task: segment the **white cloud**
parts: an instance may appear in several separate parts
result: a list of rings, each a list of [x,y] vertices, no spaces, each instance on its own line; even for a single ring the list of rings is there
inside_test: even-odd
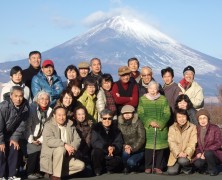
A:
[[[75,26],[75,24],[74,20],[69,19],[61,17],[62,16],[55,16],[51,18],[52,21],[54,25],[59,27],[62,28],[71,28]]]
[[[22,39],[18,38],[11,38],[9,41],[9,43],[16,46],[26,45],[30,44],[28,42]]]

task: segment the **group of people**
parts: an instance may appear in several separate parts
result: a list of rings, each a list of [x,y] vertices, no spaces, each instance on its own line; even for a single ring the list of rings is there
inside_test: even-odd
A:
[[[174,75],[174,70],[170,67],[161,70],[163,81],[163,87],[154,80],[152,67],[144,66],[139,72],[139,59],[130,57],[126,66],[121,66],[118,70],[119,80],[115,82],[110,74],[102,72],[100,59],[94,58],[87,62],[80,62],[78,66],[72,65],[66,67],[64,74],[68,81],[63,82],[56,72],[54,62],[48,58],[41,63],[41,53],[33,50],[29,55],[29,68],[23,70],[18,66],[11,67],[10,76],[10,81],[4,84],[1,94],[0,113],[0,179],[21,179],[16,176],[17,168],[21,165],[22,157],[27,157],[27,166],[26,171],[28,179],[41,179],[45,173],[53,180],[57,180],[78,172],[84,176],[98,176],[104,173],[122,172],[126,175],[130,172],[140,172],[162,174],[165,170],[167,174],[174,175],[181,172],[189,174],[195,170],[201,173],[206,173],[214,176],[218,174],[217,166],[222,162],[222,141],[219,127],[211,123],[209,113],[204,107],[204,98],[203,91],[199,84],[194,80],[195,70],[191,65],[184,68],[182,80],[178,84],[173,81]]]

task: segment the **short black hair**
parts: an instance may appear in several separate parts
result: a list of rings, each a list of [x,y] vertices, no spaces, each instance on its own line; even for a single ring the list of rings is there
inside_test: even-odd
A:
[[[129,67],[129,62],[134,61],[136,61],[138,65],[138,69],[140,65],[140,64],[138,59],[135,57],[128,59],[128,65]]]
[[[18,73],[19,72],[23,73],[22,72],[22,68],[19,66],[15,66],[11,68],[10,72],[10,76],[14,76],[13,75]]]
[[[99,83],[100,86],[102,86],[102,82],[104,79],[104,81],[113,83],[113,79],[112,75],[108,73],[104,73],[99,80],[100,80]]]
[[[85,89],[90,85],[91,86],[95,86],[95,87],[97,91],[97,83],[96,79],[90,76],[89,76],[85,79],[84,84],[84,89]]]
[[[189,97],[185,94],[182,94],[178,96],[175,103],[175,108],[176,110],[179,109],[178,103],[184,100],[186,103],[187,101],[187,110],[190,110],[188,109],[193,108],[193,105]]]
[[[56,106],[53,110],[53,114],[56,114],[56,111],[59,109],[64,109],[66,114],[67,114],[67,111],[65,107],[61,106]]]
[[[41,59],[41,53],[38,51],[31,51],[29,54],[29,58],[34,54],[39,54],[39,55]]]
[[[177,114],[181,114],[186,115],[188,122],[190,120],[187,110],[181,109],[176,109],[174,113],[175,117],[175,123],[177,121],[177,117],[176,119]]]
[[[168,71],[172,76],[173,78],[174,76],[174,71],[171,67],[167,67],[167,68],[161,70],[161,74],[162,78]]]
[[[70,70],[74,70],[76,73],[78,78],[79,74],[79,72],[76,66],[72,65],[71,65],[67,66],[67,68],[65,70],[64,74],[67,79],[67,72]]]

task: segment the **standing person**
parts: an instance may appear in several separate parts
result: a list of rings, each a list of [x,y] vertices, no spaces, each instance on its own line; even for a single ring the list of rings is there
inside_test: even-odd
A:
[[[179,173],[181,168],[183,173],[188,174],[190,174],[192,171],[191,163],[191,159],[194,154],[197,141],[197,133],[196,126],[188,121],[189,117],[186,110],[180,109],[175,111],[175,122],[171,127],[170,125],[168,136],[168,140],[170,151],[170,156],[168,162],[168,169],[167,171],[169,175],[175,175]]]
[[[194,108],[198,110],[204,106],[204,99],[203,90],[201,86],[194,80],[195,70],[192,66],[186,66],[188,67],[184,68],[183,73],[184,77],[183,78],[179,83],[178,85],[182,91],[182,93],[187,95],[190,99],[192,103]]]
[[[31,86],[32,90],[33,96],[37,96],[36,95],[39,91],[43,90],[49,93],[51,98],[51,100],[50,107],[54,107],[56,103],[56,100],[59,99],[61,93],[63,89],[63,84],[61,79],[57,74],[54,68],[54,64],[52,60],[44,60],[44,61],[42,64],[42,68],[40,72],[36,75],[33,77]]]
[[[220,128],[216,125],[212,124],[210,121],[210,115],[208,111],[204,109],[200,109],[196,114],[199,124],[197,128],[197,139],[198,145],[196,149],[196,155],[194,159],[194,164],[200,173],[209,173],[211,177],[212,176],[215,176],[219,174],[218,168],[217,170],[218,165],[222,163],[222,153],[221,149],[222,143],[221,132]]]
[[[19,86],[23,88],[24,94],[24,98],[29,102],[31,102],[30,90],[22,81],[22,71],[21,67],[17,66],[14,66],[10,71],[10,78],[11,80],[7,83],[5,83],[2,89],[1,94],[1,99],[0,103],[1,102],[5,100],[10,98],[10,89],[14,86]]]
[[[137,108],[138,104],[138,88],[136,83],[134,82],[136,81],[130,81],[130,76],[131,70],[126,66],[121,66],[118,70],[118,74],[120,78],[119,81],[115,82],[112,89],[112,93],[117,107],[117,115],[120,115],[120,112],[123,106],[126,105],[131,105],[135,108]]]
[[[139,117],[143,123],[146,130],[146,134],[145,157],[145,173],[149,174],[153,171],[157,174],[162,174],[162,166],[164,158],[164,150],[169,147],[168,146],[167,137],[168,129],[167,125],[170,118],[170,108],[169,106],[166,98],[158,92],[159,85],[158,83],[153,81],[149,83],[148,88],[148,93],[141,97],[140,97],[139,101],[138,112]],[[152,156],[154,149],[154,143],[153,141],[154,139],[155,127],[157,132],[156,139],[156,144],[155,155],[156,153],[155,161],[153,162]],[[150,168],[152,167],[152,163],[155,163],[154,165],[154,169]]]
[[[124,167],[124,174],[128,174],[131,171],[138,171],[140,166],[143,161],[144,157],[145,137],[145,129],[142,123],[138,118],[138,114],[135,112],[135,108],[133,106],[129,105],[125,105],[121,110],[121,114],[118,118],[118,126],[123,135],[124,143],[123,148],[123,152],[122,156]]]
[[[76,66],[72,65],[69,65],[65,70],[64,74],[67,80],[68,81],[64,83],[64,87],[67,87],[70,81],[73,80],[80,78],[79,77],[79,72]]]
[[[38,74],[38,73],[41,69],[41,53],[38,51],[31,51],[29,54],[29,64],[30,64],[28,68],[23,70],[22,73],[22,80],[29,89],[31,90],[31,82],[33,77]],[[32,91],[31,93],[31,97],[33,98]]]
[[[90,68],[88,67],[90,67],[88,62],[81,62],[78,64],[79,74],[79,78],[82,84],[82,87],[80,88],[84,88],[84,81],[87,76],[88,76]]]
[[[73,125],[73,121],[68,120],[66,117],[66,111],[64,107],[58,106],[54,110],[53,117],[50,121],[46,122],[45,126],[43,130],[43,142],[41,151],[40,162],[40,167],[41,171],[50,174],[51,180],[60,180],[64,176],[70,175],[82,171],[84,168],[84,163],[74,157],[75,154],[79,147],[81,140],[77,132],[75,127]]]
[[[29,106],[27,101],[24,97],[24,92],[22,87],[18,86],[13,86],[10,91],[10,99],[6,100],[1,103],[0,104],[0,178],[2,179],[6,179],[10,180],[14,179],[16,180],[20,180],[21,178],[16,177],[16,169],[18,158],[19,146],[18,142],[22,136],[23,132],[25,131],[26,123],[29,113]]]
[[[92,137],[91,141],[92,151],[91,155],[92,163],[95,174],[97,176],[101,175],[104,170],[106,170],[109,174],[114,172],[118,172],[120,171],[122,167],[121,156],[123,144],[122,134],[121,133],[117,126],[112,124],[113,116],[112,111],[105,109],[101,112],[100,116],[101,114],[102,121],[96,124],[92,127]]]
[[[100,87],[100,89],[97,95],[96,107],[99,115],[103,109],[108,109],[112,111],[114,115],[114,120],[117,120],[117,109],[115,103],[115,101],[113,97],[112,92],[113,79],[111,75],[109,74],[103,74],[101,78]],[[100,116],[98,116],[98,121],[101,121]]]
[[[132,77],[130,78],[136,79],[134,80],[138,83],[139,82],[141,78],[140,76],[140,72],[138,71],[139,67],[139,60],[137,58],[133,57],[134,58],[130,58],[128,61],[128,66],[131,71],[130,76]]]
[[[42,132],[45,124],[52,116],[52,109],[49,107],[50,103],[50,96],[47,92],[41,91],[35,96],[34,101],[30,106],[30,112],[29,117],[27,123],[26,132],[26,136],[28,141],[27,148],[28,157],[27,164],[27,171],[28,179],[38,179],[43,177],[41,173],[40,172],[40,162],[39,164],[40,158],[40,153],[43,141]]]
[[[194,107],[193,109],[193,105],[191,101],[187,95],[186,94],[182,94],[178,96],[176,100],[175,107],[176,110],[181,109],[187,110],[188,115],[189,117],[189,121],[194,124],[197,125],[198,125],[198,121],[196,117],[196,113],[197,111]]]

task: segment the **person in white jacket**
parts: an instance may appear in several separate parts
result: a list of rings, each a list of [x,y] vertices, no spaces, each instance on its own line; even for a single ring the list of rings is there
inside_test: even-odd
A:
[[[1,92],[1,96],[0,101],[1,102],[8,98],[9,98],[10,94],[10,89],[14,86],[19,86],[23,88],[24,92],[24,98],[30,103],[31,103],[30,90],[22,81],[22,68],[18,66],[15,66],[11,68],[10,74],[10,78],[11,80],[9,82],[2,85],[3,87]]]

